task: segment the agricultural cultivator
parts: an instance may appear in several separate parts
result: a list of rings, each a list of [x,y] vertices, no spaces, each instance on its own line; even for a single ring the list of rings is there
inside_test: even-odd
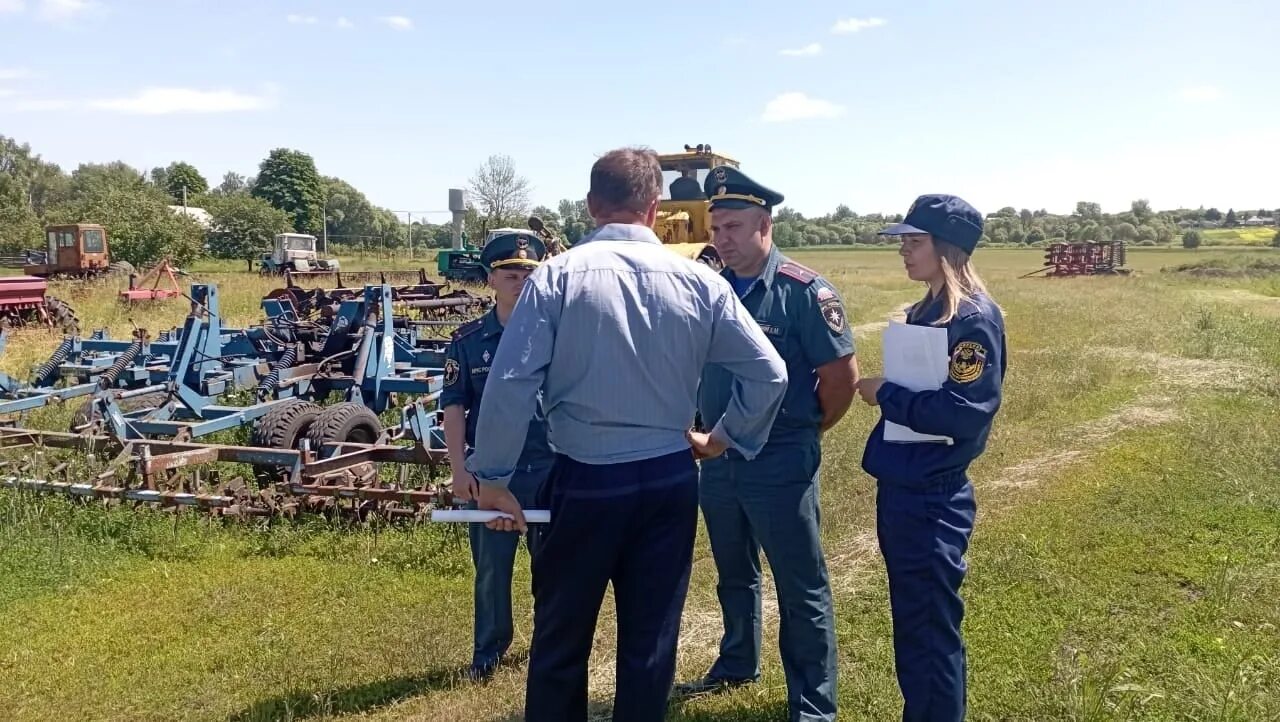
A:
[[[195,284],[190,290],[191,311],[183,326],[151,335],[147,329],[136,328],[129,339],[110,339],[101,329],[88,338],[66,336],[50,358],[24,380],[0,374],[0,416],[16,416],[59,401],[77,404],[66,432],[19,428],[13,418],[0,426],[0,452],[21,451],[22,460],[0,460],[0,487],[175,507],[198,507],[220,515],[257,516],[306,510],[416,517],[432,506],[452,503],[448,491],[433,487],[439,465],[446,463],[440,414],[433,408],[442,388],[447,341],[429,337],[441,318],[414,318],[397,310],[452,314],[455,325],[475,316],[490,300],[468,295],[443,295],[436,283],[397,289],[385,284],[349,289],[274,292],[262,301],[265,322],[242,329],[223,326],[216,286]],[[214,434],[234,434],[248,443],[202,443]]]
[[[451,289],[448,284],[437,283],[428,279],[424,269],[419,269],[417,283],[389,287],[394,304],[406,305],[416,312],[416,317],[406,321],[419,330],[419,335],[433,334],[440,337],[448,337],[448,331],[492,306],[492,298],[476,295],[465,289]],[[297,285],[290,279],[284,287],[271,291],[264,297],[264,301],[277,301],[285,306],[279,309],[272,307],[275,313],[289,312],[299,319],[330,318],[339,310],[342,301],[354,298],[365,292],[365,287],[346,287],[342,285],[342,277],[338,276],[339,286],[335,288],[310,288]],[[384,275],[379,285],[388,285]]]
[[[1126,257],[1126,248],[1123,241],[1094,242],[1090,241],[1079,243],[1059,243],[1049,246],[1045,254],[1045,260],[1042,268],[1024,275],[1023,278],[1041,273],[1054,277],[1068,276],[1129,274],[1130,269],[1124,268]]]

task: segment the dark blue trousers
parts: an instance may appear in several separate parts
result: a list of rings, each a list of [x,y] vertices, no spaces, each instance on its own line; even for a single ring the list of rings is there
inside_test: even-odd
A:
[[[513,640],[512,601],[512,585],[514,562],[520,539],[518,534],[492,530],[480,523],[469,524],[469,540],[476,574],[474,584],[474,637],[472,667],[481,668],[496,665],[508,650]],[[509,485],[510,490],[524,508],[532,508],[536,502],[536,494],[548,472],[547,468],[529,470],[522,468],[515,473]],[[536,551],[539,525],[529,525],[526,537],[526,545],[531,555]],[[467,508],[478,508],[473,500]]]
[[[819,472],[821,451],[817,440],[785,447],[769,447],[751,462],[734,453],[701,463],[701,506],[718,575],[717,591],[725,629],[717,659],[707,674],[725,680],[753,680],[759,677],[762,640],[761,586],[762,574],[760,555],[762,549],[773,573],[779,608],[779,651],[787,684],[788,720],[795,722],[825,722],[837,719],[838,651],[832,595],[820,535]]]
[[[896,674],[904,702],[903,722],[959,722],[966,714],[966,651],[961,634],[964,606],[959,592],[968,567],[963,559],[974,524],[976,508],[972,484],[963,479],[956,483],[915,489],[879,484],[877,494],[877,529],[880,547],[886,564],[892,616]]]
[[[690,450],[652,459],[611,465],[587,465],[560,455],[539,495],[540,507],[550,509],[550,523],[544,527],[532,563],[534,626],[527,682],[525,719],[531,722],[570,722],[587,719],[588,663],[600,607],[608,584],[613,583],[617,617],[617,662],[613,720],[662,721],[674,677],[676,647],[690,572],[697,517],[697,468]]]

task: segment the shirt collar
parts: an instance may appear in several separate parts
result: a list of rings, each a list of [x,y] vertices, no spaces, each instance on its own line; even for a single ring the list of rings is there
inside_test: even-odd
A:
[[[488,338],[501,333],[504,327],[497,317],[497,309],[495,304],[483,317],[481,332],[483,338]]]
[[[661,244],[661,241],[650,227],[642,224],[609,223],[590,232],[579,240],[579,244],[599,240],[639,241]]]
[[[778,269],[782,263],[782,255],[776,242],[771,247],[765,263],[760,273],[756,278],[756,281],[749,286],[746,293],[749,294],[757,283],[762,283],[766,288],[772,285]],[[726,267],[721,274],[731,279],[737,277],[735,273],[730,269]]]

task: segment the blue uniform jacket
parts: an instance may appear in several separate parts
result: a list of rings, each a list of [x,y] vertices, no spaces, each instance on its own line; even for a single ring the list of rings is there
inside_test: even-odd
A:
[[[855,353],[854,337],[840,296],[829,282],[816,272],[787,258],[775,244],[771,250],[760,275],[750,282],[739,280],[729,268],[721,273],[734,286],[746,285],[740,292],[741,302],[774,346],[786,365],[788,383],[781,407],[773,421],[765,449],[810,443],[818,438],[823,413],[817,393],[817,368],[829,362]],[[728,405],[735,378],[720,366],[708,365],[703,370],[699,394],[699,412],[703,420],[719,418]]]
[[[440,409],[460,403],[466,412],[466,446],[469,454],[474,449],[481,401],[503,330],[503,325],[498,321],[495,309],[457,329],[454,333],[446,355],[444,386],[439,401]],[[518,466],[522,471],[550,467],[555,456],[548,443],[546,422],[541,403],[538,403],[529,425]]]
[[[981,295],[960,304],[957,315],[947,325],[950,359],[948,376],[941,389],[915,392],[886,381],[877,392],[877,399],[882,415],[866,442],[862,463],[863,469],[880,482],[910,487],[945,484],[965,479],[969,464],[985,450],[993,419],[1001,404],[1002,385],[1007,366],[1004,320],[998,308],[990,298]],[[953,445],[936,442],[916,443],[885,442],[883,434],[885,420],[907,426],[918,432],[952,437]],[[907,319],[908,324],[931,325],[940,317],[943,304],[937,299],[927,299],[913,308]]]

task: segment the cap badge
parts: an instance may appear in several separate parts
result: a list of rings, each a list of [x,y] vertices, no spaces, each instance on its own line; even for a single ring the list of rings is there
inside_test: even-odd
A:
[[[715,177],[717,181],[722,183],[726,181],[726,171],[722,168],[715,170]]]

